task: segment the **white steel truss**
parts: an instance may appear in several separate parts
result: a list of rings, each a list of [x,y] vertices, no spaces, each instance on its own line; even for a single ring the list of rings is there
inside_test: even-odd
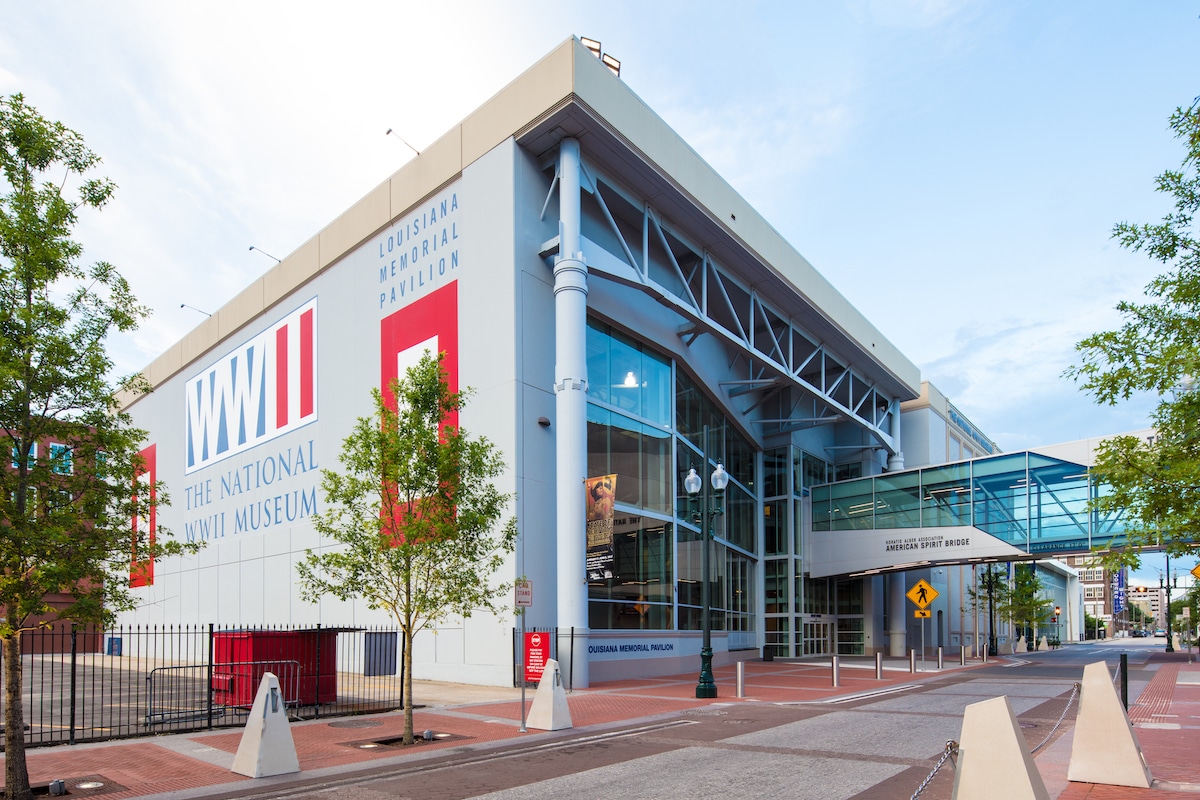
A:
[[[706,333],[721,340],[731,352],[731,366],[740,368],[745,377],[720,383],[729,399],[744,395],[758,395],[740,414],[747,415],[790,386],[791,402],[779,417],[753,420],[769,435],[843,420],[857,424],[891,455],[897,450],[891,431],[898,422],[899,401],[884,394],[873,382],[838,357],[788,315],[721,264],[705,248],[694,245],[657,210],[612,181],[585,162],[582,171],[584,238],[613,258],[588,258],[588,272],[637,288],[674,310],[687,321],[677,332],[687,347]],[[558,251],[557,239],[543,245],[543,257]],[[560,176],[555,174],[542,215],[552,198]]]

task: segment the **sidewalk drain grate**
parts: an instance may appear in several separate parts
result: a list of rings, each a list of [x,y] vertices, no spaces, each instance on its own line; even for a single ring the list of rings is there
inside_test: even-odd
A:
[[[363,750],[392,749],[404,748],[403,736],[396,736],[383,739],[371,740],[362,740],[340,743],[344,746]],[[421,732],[417,732],[413,746],[417,746],[450,741],[465,741],[475,737],[443,732],[435,732],[431,741],[427,741],[422,738]]]
[[[126,787],[116,783],[101,775],[87,775],[62,779],[66,790],[65,797],[91,797],[116,792],[126,791]],[[31,790],[35,797],[51,797],[48,784],[32,785]],[[0,786],[0,799],[6,794]]]

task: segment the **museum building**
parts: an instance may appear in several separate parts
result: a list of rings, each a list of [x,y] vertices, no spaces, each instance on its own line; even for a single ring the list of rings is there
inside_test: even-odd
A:
[[[534,592],[525,624],[558,632],[556,654],[574,687],[624,676],[679,673],[695,668],[707,587],[717,662],[770,655],[903,653],[927,635],[929,646],[978,645],[979,619],[965,598],[979,565],[1085,551],[1104,526],[1087,513],[1088,482],[1083,462],[1040,453],[1003,454],[892,344],[577,38],[564,42],[156,359],[144,372],[155,390],[127,404],[136,425],[149,431],[148,468],[172,493],[158,518],[174,535],[207,543],[197,555],[167,559],[140,574],[142,604],[122,622],[353,627],[391,621],[359,602],[303,601],[296,590],[296,562],[327,546],[310,522],[323,507],[320,470],[337,468],[340,448],[356,419],[372,413],[370,389],[385,386],[426,350],[441,352],[452,388],[472,388],[459,424],[497,444],[511,467],[497,485],[513,495],[520,542],[496,583],[529,578]],[[472,683],[511,682],[515,615],[480,614],[448,621],[416,642],[414,676]],[[1083,618],[1075,570],[1045,559],[1039,563],[1057,603]],[[921,577],[940,595],[927,619],[914,619],[905,592]],[[693,500],[683,483],[693,468],[706,486]],[[708,480],[719,464],[728,481],[719,498]]]

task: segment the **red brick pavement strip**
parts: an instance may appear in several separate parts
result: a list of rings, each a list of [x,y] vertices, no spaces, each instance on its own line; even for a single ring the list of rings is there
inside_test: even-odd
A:
[[[32,750],[26,756],[32,786],[43,785],[54,779],[99,775],[124,787],[121,791],[104,793],[104,798],[123,798],[220,784],[236,780],[248,780],[219,767],[170,751],[148,741],[140,741],[95,748],[78,748],[61,747]]]
[[[1162,664],[1154,676],[1138,697],[1136,702],[1128,709],[1128,717],[1132,723],[1164,721],[1158,718],[1167,713],[1170,706],[1180,668],[1180,664]]]

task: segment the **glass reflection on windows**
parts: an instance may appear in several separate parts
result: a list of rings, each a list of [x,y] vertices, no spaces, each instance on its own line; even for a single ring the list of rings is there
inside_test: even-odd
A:
[[[645,349],[638,343],[595,320],[589,320],[587,339],[588,396],[590,401],[602,403],[668,429],[671,424],[671,366],[667,359]]]

